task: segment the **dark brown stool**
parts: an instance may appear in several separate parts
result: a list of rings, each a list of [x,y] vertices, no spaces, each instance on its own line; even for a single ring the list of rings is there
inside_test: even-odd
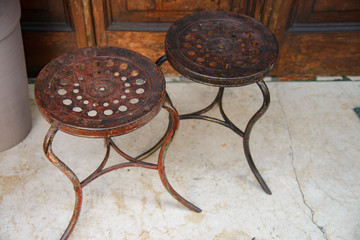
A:
[[[263,79],[272,69],[278,56],[278,44],[276,38],[263,24],[248,16],[231,12],[219,11],[204,11],[185,16],[174,23],[167,32],[165,42],[165,55],[158,59],[157,63],[159,67],[167,60],[175,70],[184,76],[198,83],[219,87],[219,91],[215,99],[208,107],[192,113],[180,115],[180,119],[201,119],[217,123],[227,127],[243,138],[243,145],[246,158],[251,169],[261,186],[266,193],[271,194],[270,190],[257,169],[250,153],[249,142],[251,130],[256,121],[264,114],[270,104],[270,96],[269,91]],[[225,113],[222,104],[222,100],[225,87],[238,87],[254,83],[258,85],[264,98],[262,106],[249,121],[244,132],[232,123]],[[223,119],[218,119],[204,114],[213,108],[217,103]]]
[[[80,213],[82,202],[82,188],[98,177],[111,171],[125,167],[140,167],[157,170],[164,186],[173,197],[189,209],[199,212],[200,210],[180,196],[171,186],[166,178],[164,162],[166,151],[178,127],[179,115],[172,105],[165,91],[165,82],[163,74],[153,62],[140,54],[129,50],[112,47],[95,47],[77,50],[64,55],[53,60],[45,66],[36,80],[35,91],[36,100],[42,115],[51,125],[44,141],[43,148],[46,156],[56,167],[68,177],[74,186],[75,196],[75,206],[71,220],[61,239],[67,239],[74,228]],[[97,169],[81,182],[74,172],[53,153],[52,146],[53,139],[58,130],[77,136],[95,138],[104,138],[107,150],[103,160]],[[119,148],[110,137],[122,135],[133,131],[143,126],[155,117],[162,107],[169,112],[169,123],[167,131],[161,140],[150,150],[135,158],[128,155]],[[111,147],[128,161],[105,168],[109,155]],[[141,161],[160,147],[157,164]]]

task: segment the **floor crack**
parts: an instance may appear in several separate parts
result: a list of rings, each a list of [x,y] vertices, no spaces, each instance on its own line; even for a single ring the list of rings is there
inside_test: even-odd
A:
[[[324,240],[328,240],[327,234],[325,228],[317,224],[317,223],[314,219],[315,212],[314,211],[311,207],[306,201],[304,193],[301,187],[301,185],[298,176],[297,171],[294,164],[294,159],[293,142],[291,132],[288,124],[287,117],[282,104],[279,98],[278,97],[279,101],[280,107],[285,120],[285,123],[286,129],[288,133],[290,141],[290,149],[291,163],[295,176],[296,181],[298,186],[298,188],[301,194],[304,205],[310,210],[311,214],[311,220],[312,222],[322,233]]]
[[[294,172],[296,181],[300,192],[302,197],[303,202],[307,208],[311,211],[311,220],[316,227],[322,232],[324,240],[328,240],[325,228],[317,224],[315,220],[314,219],[314,211],[308,203],[306,202],[304,192],[303,192],[299,181],[298,176],[296,169],[294,165],[294,158],[293,151],[292,142],[291,140],[290,153],[292,159],[291,162]],[[290,133],[289,131],[290,139],[291,137]]]

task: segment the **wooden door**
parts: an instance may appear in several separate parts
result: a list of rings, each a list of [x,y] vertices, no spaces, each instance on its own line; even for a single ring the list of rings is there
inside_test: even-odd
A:
[[[52,59],[62,54],[77,48],[89,46],[94,44],[91,19],[89,7],[86,3],[88,1],[74,0],[21,0],[21,6],[22,10],[21,23],[27,69],[29,77],[36,77],[40,70]]]
[[[164,44],[165,32],[174,21],[188,14],[203,10],[228,10],[246,14],[254,17],[262,22],[274,32],[279,42],[280,48],[280,58],[272,74],[280,76],[312,77],[316,75],[360,75],[359,61],[360,57],[360,0],[354,0],[197,0],[21,0],[22,8],[22,25],[25,53],[29,76],[36,76],[40,69],[53,58],[76,48],[96,45],[101,46],[116,46],[130,49],[141,53],[155,61],[159,57],[164,54]],[[175,74],[171,67],[165,64],[163,69],[166,74]]]
[[[279,76],[313,77],[317,75],[323,75],[327,76],[334,75],[360,75],[360,69],[359,65],[360,57],[360,0],[344,0],[340,1],[334,0],[269,0],[262,3],[271,7],[264,7],[262,13],[256,16],[267,24],[271,30],[275,33],[280,43],[280,58],[277,64],[276,69],[273,73]]]
[[[225,0],[129,0],[92,0],[92,7],[93,11],[96,40],[97,45],[102,46],[109,45],[116,46],[133,50],[143,54],[154,61],[164,54],[164,47],[165,33],[170,25],[178,19],[186,15],[197,11],[206,10],[226,10],[240,12],[246,14],[253,14],[255,1]],[[166,63],[163,69],[165,74],[176,74]]]

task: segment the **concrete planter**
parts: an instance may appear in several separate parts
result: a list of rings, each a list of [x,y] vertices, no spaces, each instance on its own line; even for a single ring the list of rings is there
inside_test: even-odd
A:
[[[31,118],[27,78],[22,38],[20,26],[20,4],[18,0],[0,0],[0,151],[3,151],[14,146],[23,140],[27,135],[31,128]]]

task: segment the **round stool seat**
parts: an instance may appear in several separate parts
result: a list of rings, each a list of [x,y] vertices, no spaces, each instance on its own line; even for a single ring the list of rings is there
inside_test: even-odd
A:
[[[110,137],[128,133],[142,126],[151,120],[160,110],[164,102],[165,90],[165,82],[164,77],[159,68],[149,59],[138,53],[125,49],[113,47],[94,47],[76,50],[61,56],[53,60],[40,72],[35,85],[35,96],[41,113],[48,122],[63,131],[73,135],[89,137]]]
[[[221,11],[204,11],[188,15],[175,22],[169,29],[166,34],[165,47],[166,58],[175,70],[186,77],[201,83],[223,87],[247,85],[259,81],[271,71],[278,55],[278,44],[274,36],[263,24],[248,16],[231,12]]]

